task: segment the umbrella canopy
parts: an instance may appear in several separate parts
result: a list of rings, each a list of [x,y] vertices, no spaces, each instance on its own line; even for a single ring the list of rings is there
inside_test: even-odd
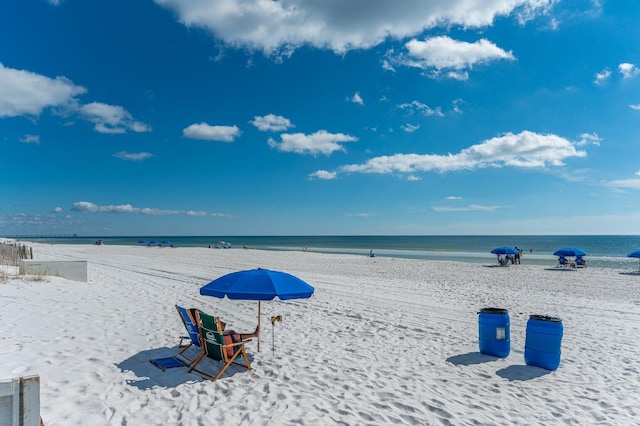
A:
[[[259,268],[258,269],[238,271],[227,274],[214,280],[199,289],[201,295],[240,300],[258,300],[258,327],[260,323],[260,300],[272,300],[277,297],[281,300],[308,298],[314,293],[314,288],[303,280],[288,273]],[[258,339],[258,352],[259,350],[259,337]]]
[[[225,275],[214,280],[200,289],[200,294],[222,298],[227,297],[231,299],[252,300],[271,300],[277,297],[282,300],[302,298],[308,298],[314,293],[314,288],[302,280],[288,273],[259,268],[258,269],[238,271]]]
[[[501,246],[503,247],[498,247],[492,250],[491,252],[492,254],[501,255],[507,255],[512,254],[514,255],[519,253],[519,251],[513,247],[505,246]]]
[[[640,260],[640,250],[636,250],[627,254],[627,257],[635,258],[639,258]]]
[[[568,247],[567,248],[563,248],[555,251],[553,254],[557,256],[565,257],[569,257],[582,256],[586,255],[587,253],[582,250],[578,248],[574,248]]]

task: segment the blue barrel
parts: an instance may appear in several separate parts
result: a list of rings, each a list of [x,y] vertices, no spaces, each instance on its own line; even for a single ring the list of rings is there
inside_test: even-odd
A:
[[[531,315],[527,323],[525,347],[525,362],[527,365],[540,367],[549,370],[556,370],[559,366],[561,355],[561,342],[563,334],[563,326],[561,318],[539,315]]]
[[[510,321],[507,309],[495,308],[484,308],[478,313],[479,331],[479,343],[480,353],[494,356],[504,358],[508,356],[510,351]]]

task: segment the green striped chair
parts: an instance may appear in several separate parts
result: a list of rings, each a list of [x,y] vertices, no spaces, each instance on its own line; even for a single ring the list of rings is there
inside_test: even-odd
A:
[[[205,377],[215,381],[222,375],[231,364],[232,364],[251,370],[251,365],[244,344],[251,340],[247,340],[236,342],[231,342],[231,336],[225,336],[222,332],[222,328],[219,318],[206,314],[198,310],[196,313],[196,323],[199,327],[200,331],[199,337],[202,349],[201,354],[196,357],[190,366],[189,372],[195,371]],[[214,376],[196,368],[204,358],[210,358],[224,363],[220,371]],[[237,361],[240,355],[244,360],[244,364]]]

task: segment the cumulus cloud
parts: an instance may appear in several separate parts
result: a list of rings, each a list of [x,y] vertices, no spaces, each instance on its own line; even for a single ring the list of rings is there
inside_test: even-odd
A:
[[[153,157],[153,154],[149,153],[150,152],[131,153],[124,151],[121,151],[114,153],[113,156],[120,159],[132,161],[140,161]]]
[[[491,25],[497,17],[514,15],[521,23],[547,12],[557,0],[531,0],[487,1],[451,0],[443,1],[405,0],[399,8],[396,2],[386,1],[355,2],[351,1],[284,0],[276,1],[252,0],[155,0],[156,3],[175,12],[178,20],[186,26],[202,28],[209,32],[229,46],[263,51],[267,55],[289,55],[297,48],[304,45],[330,50],[341,54],[353,49],[366,49],[380,44],[388,39],[402,39],[414,36],[428,29],[456,25],[468,28],[479,28]]]
[[[324,170],[319,170],[315,172],[310,174],[309,177],[310,180],[316,179],[325,180],[331,180],[336,178],[337,174],[336,172],[332,172]]]
[[[40,144],[40,137],[41,136],[37,135],[25,134],[20,140],[20,142],[28,144]]]
[[[352,96],[348,98],[349,101],[360,105],[364,105],[364,101],[362,97],[360,96],[359,92],[354,92],[356,93]]]
[[[237,126],[213,126],[203,122],[197,124],[193,124],[184,129],[183,130],[183,136],[192,139],[207,140],[223,142],[234,142],[236,138],[240,136],[241,132]]]
[[[559,136],[551,134],[540,134],[529,131],[524,131],[518,134],[509,133],[489,139],[465,149],[456,154],[439,155],[435,154],[399,154],[375,157],[361,164],[353,164],[341,166],[336,173],[413,174],[419,172],[437,172],[442,173],[491,167],[510,167],[530,169],[564,165],[564,160],[573,157],[585,157],[587,152],[576,149],[577,142],[572,142]]]
[[[622,75],[624,79],[629,79],[634,77],[640,74],[640,69],[633,64],[629,63],[621,63],[618,67],[619,71]]]
[[[408,133],[412,133],[414,132],[420,128],[420,125],[414,125],[409,123],[405,123],[407,124],[401,125],[401,129],[406,132]]]
[[[272,132],[288,130],[290,128],[295,127],[290,120],[282,116],[278,116],[274,114],[268,114],[261,117],[259,116],[255,116],[253,121],[249,122],[253,125],[260,131],[272,131]]]
[[[414,112],[418,112],[430,117],[432,116],[441,117],[445,116],[440,107],[432,108],[425,104],[415,100],[409,103],[400,104],[396,107],[400,109],[406,110],[412,113]]]
[[[580,140],[576,142],[576,145],[579,146],[591,145],[600,146],[600,142],[602,142],[602,138],[596,133],[584,133],[580,135]]]
[[[315,155],[319,153],[329,155],[336,151],[347,151],[340,143],[353,142],[359,140],[355,137],[341,133],[333,134],[324,130],[320,130],[312,134],[307,135],[302,133],[288,134],[280,134],[281,142],[277,142],[273,138],[269,138],[268,145],[273,148],[283,152],[292,152],[300,154],[310,154]]]
[[[599,85],[603,85],[610,79],[611,75],[612,74],[610,69],[606,68],[601,71],[600,72],[595,74],[594,80],[594,84]]]
[[[86,201],[80,201],[73,204],[71,208],[72,211],[84,213],[117,213],[124,214],[131,213],[156,216],[163,215],[176,215],[199,216],[228,216],[227,214],[217,213],[211,213],[194,211],[190,210],[186,211],[180,210],[169,210],[145,207],[144,208],[135,207],[130,204],[114,205],[106,205],[102,206]]]
[[[27,115],[38,116],[45,108],[63,106],[69,104],[77,96],[86,92],[84,87],[78,86],[65,77],[51,78],[27,71],[7,68],[0,62],[0,118]]]
[[[498,47],[493,43],[483,38],[473,43],[455,40],[447,36],[440,36],[421,40],[413,39],[405,44],[406,53],[389,59],[393,64],[417,68],[430,71],[432,77],[442,77],[463,80],[468,78],[467,70],[472,69],[474,65],[487,63],[498,60],[515,60],[513,54]]]
[[[633,104],[628,106],[631,107],[629,108],[640,111],[640,104]]]
[[[98,102],[94,102],[79,106],[78,110],[82,117],[95,124],[94,128],[98,133],[119,134],[125,133],[129,130],[137,133],[146,132],[150,132],[151,128],[146,124],[134,119],[130,113],[120,106],[106,104]]]

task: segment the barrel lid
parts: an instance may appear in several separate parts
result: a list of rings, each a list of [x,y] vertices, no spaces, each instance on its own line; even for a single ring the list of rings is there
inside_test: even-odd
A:
[[[533,314],[535,315],[530,315],[530,319],[534,320],[552,322],[562,322],[561,318],[557,317],[542,315],[537,315]]]
[[[499,308],[495,308],[491,307],[489,308],[483,308],[479,311],[482,313],[491,314],[504,314],[508,313],[508,310],[507,309]]]

